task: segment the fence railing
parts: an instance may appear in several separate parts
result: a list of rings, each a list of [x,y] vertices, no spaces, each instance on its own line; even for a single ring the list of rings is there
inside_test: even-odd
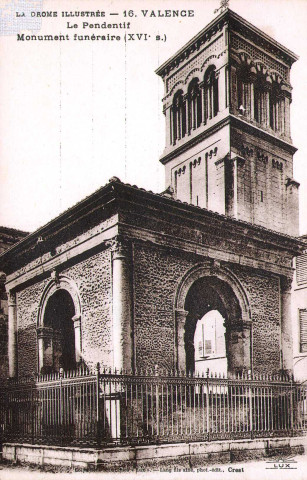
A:
[[[235,378],[209,377],[187,377],[153,371],[131,375],[107,371],[93,373],[80,369],[79,371],[39,376],[35,378],[8,382],[1,390],[0,417],[2,441],[42,444],[88,446],[98,447],[104,445],[155,443],[262,437],[301,434],[307,425],[307,386],[300,385],[282,376],[257,375],[252,378],[246,374]]]

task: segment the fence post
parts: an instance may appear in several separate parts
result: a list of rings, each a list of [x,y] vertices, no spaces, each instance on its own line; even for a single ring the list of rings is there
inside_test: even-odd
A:
[[[33,392],[34,392],[33,384],[31,382],[31,406],[30,410],[31,414],[31,435],[32,445],[34,442],[34,426],[35,420],[34,422],[35,409],[34,400],[34,396]]]
[[[290,424],[291,436],[295,435],[294,434],[294,421],[293,414],[294,414],[293,410],[294,406],[293,399],[293,378],[291,374],[290,376],[290,411],[291,409],[290,418]]]
[[[208,441],[210,441],[210,427],[209,423],[210,419],[209,411],[210,407],[209,396],[209,368],[207,368],[206,373],[206,382],[207,386],[206,399],[206,407],[207,429]]]
[[[96,439],[98,446],[100,446],[101,436],[100,438],[101,433],[100,424],[100,397],[99,393],[100,389],[100,366],[99,361],[96,365]]]
[[[61,441],[61,445],[63,445],[63,432],[64,434],[63,423],[64,425],[63,418],[64,414],[63,407],[63,394],[62,387],[63,389],[62,383],[64,371],[63,368],[60,368],[59,375],[60,373],[60,390],[59,394],[60,400],[60,431]]]
[[[251,370],[248,370],[249,392],[249,413],[250,431],[251,439],[253,439],[253,410],[252,399],[253,401],[252,390],[251,381],[252,379]]]
[[[158,382],[157,380],[156,387],[156,420],[157,424],[156,431],[158,437],[159,435],[159,387]],[[158,369],[158,365],[155,365],[155,375],[157,378],[159,374]]]

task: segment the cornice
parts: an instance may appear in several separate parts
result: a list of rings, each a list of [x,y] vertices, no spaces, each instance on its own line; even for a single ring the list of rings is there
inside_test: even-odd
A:
[[[120,231],[133,242],[137,241],[154,244],[161,247],[171,248],[183,252],[195,254],[200,256],[227,263],[239,265],[250,268],[288,277],[292,275],[293,271],[288,258],[287,260],[288,266],[275,263],[271,260],[263,259],[260,254],[257,257],[248,255],[244,251],[240,254],[231,251],[231,248],[226,249],[220,246],[202,242],[202,235],[199,236],[199,242],[194,239],[179,237],[175,237],[164,232],[153,231],[146,228],[142,228],[127,224],[121,224],[119,227]]]
[[[205,225],[227,231],[231,231],[235,234],[265,244],[270,244],[272,247],[277,248],[295,255],[305,246],[304,242],[296,237],[274,231],[261,226],[257,225],[209,210],[184,202],[143,190],[135,187],[130,187],[138,192],[125,190],[120,193],[123,194],[120,204],[126,207],[130,203],[129,210],[133,209],[132,204],[135,204],[136,211],[141,212],[144,207],[152,211],[155,217],[165,214],[173,218],[177,217],[177,221],[181,226],[186,221],[186,226],[197,225]]]
[[[258,138],[268,141],[268,142],[285,150],[289,153],[293,155],[296,153],[297,149],[293,144],[286,141],[276,136],[272,135],[272,134],[249,122],[244,120],[243,119],[232,114],[230,114],[230,125],[241,129],[248,133],[253,135]]]
[[[159,160],[164,165],[165,165],[174,158],[185,152],[212,135],[227,125],[240,128],[246,132],[263,139],[274,145],[286,150],[293,155],[298,149],[290,143],[267,132],[259,127],[232,114],[230,114],[225,117],[210,127],[203,130],[197,135],[187,139],[185,142],[177,146],[172,147],[172,150],[167,153],[162,155]]]
[[[256,45],[271,53],[282,60],[288,65],[290,66],[300,58],[296,54],[256,27],[240,16],[234,12],[230,10],[229,23],[229,27],[234,30],[246,36]]]
[[[35,232],[31,238],[28,237],[1,255],[0,259],[3,265],[10,265],[8,279],[9,283],[16,277],[43,275],[46,270],[51,270],[58,266],[98,247],[109,246],[105,243],[117,236],[126,233],[119,231],[120,226],[125,220],[125,212],[131,212],[136,215],[149,217],[166,224],[171,223],[186,231],[190,229],[191,232],[200,231],[222,236],[217,232],[229,232],[230,235],[243,241],[247,238],[261,249],[272,249],[286,255],[296,256],[306,247],[305,243],[294,237],[276,232],[208,210],[170,198],[161,194],[156,194],[121,182],[112,180],[109,184],[93,194],[93,198],[87,198],[87,211],[85,212],[84,200],[70,210],[77,224],[79,210],[83,210],[83,217],[86,226],[86,217],[92,215],[92,205],[99,192],[100,203],[96,208],[104,208],[103,201],[110,198],[106,193],[113,197],[116,207],[117,215],[109,226],[102,231],[96,232],[91,232],[85,237],[68,245],[60,253],[53,256],[51,252],[42,256],[37,248],[35,248],[40,231]],[[59,221],[59,217],[42,228],[51,235]],[[151,235],[165,237],[165,227],[161,232],[153,227]],[[64,235],[61,239],[61,244],[65,244],[65,223],[62,223]],[[179,240],[174,237],[173,245],[175,248]],[[142,229],[131,224],[130,229]],[[203,255],[207,247],[202,244]],[[182,238],[181,243],[189,240]],[[18,264],[14,269],[16,259]],[[234,260],[238,255],[233,255]],[[72,228],[72,222],[68,228]]]
[[[178,156],[212,135],[218,131],[222,128],[230,123],[230,117],[228,116],[223,118],[219,121],[210,127],[203,130],[197,135],[190,138],[182,144],[174,147],[170,152],[165,154],[160,157],[159,161],[164,165],[174,158]]]
[[[199,50],[201,46],[211,41],[212,37],[218,32],[222,31],[223,27],[227,23],[225,15],[225,11],[213,20],[203,29],[186,44],[180,49],[168,60],[161,65],[155,72],[155,73],[163,78],[171,71],[178,67],[181,63],[190,58],[190,57],[194,52]]]

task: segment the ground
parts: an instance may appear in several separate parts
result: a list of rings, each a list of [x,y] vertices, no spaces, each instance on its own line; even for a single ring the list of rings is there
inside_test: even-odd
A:
[[[64,480],[110,480],[115,478],[119,480],[132,480],[136,478],[139,480],[178,480],[184,479],[191,480],[201,480],[205,479],[212,480],[226,480],[230,479],[235,480],[239,479],[244,480],[269,480],[273,479],[282,480],[307,480],[307,454],[299,456],[296,456],[290,459],[277,459],[274,461],[254,461],[235,464],[218,465],[205,467],[200,472],[196,469],[192,472],[154,472],[113,474],[115,473],[91,472],[86,473],[78,472],[63,473],[45,472],[34,470],[29,467],[20,468],[16,466],[12,467],[8,467],[0,464],[0,480],[53,480],[57,479]]]

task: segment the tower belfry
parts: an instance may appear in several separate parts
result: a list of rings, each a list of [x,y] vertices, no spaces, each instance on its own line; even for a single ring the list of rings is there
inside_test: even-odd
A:
[[[290,129],[290,112],[291,96],[290,69],[298,57],[273,39],[227,8],[156,71],[163,78],[165,90],[163,109],[166,119],[166,147],[160,160],[165,167],[166,177],[166,187],[172,185],[177,199],[280,232],[298,235],[298,184],[293,178],[293,154],[297,151],[292,143]]]

